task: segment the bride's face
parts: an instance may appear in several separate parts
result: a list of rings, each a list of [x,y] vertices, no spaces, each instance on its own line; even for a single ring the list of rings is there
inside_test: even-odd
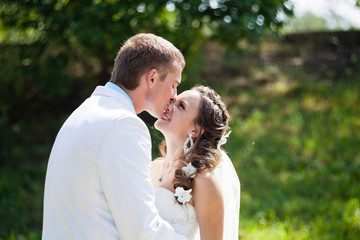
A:
[[[200,93],[195,90],[189,90],[181,93],[177,98],[175,102],[169,105],[168,110],[164,113],[162,117],[158,119],[155,123],[155,128],[162,132],[165,137],[175,137],[180,140],[187,138],[188,133],[195,129],[195,120],[198,116],[201,98]]]

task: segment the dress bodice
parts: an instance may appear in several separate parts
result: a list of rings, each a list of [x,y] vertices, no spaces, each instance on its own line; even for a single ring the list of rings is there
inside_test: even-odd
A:
[[[199,239],[199,227],[196,216],[195,208],[190,204],[186,204],[182,205],[177,202],[174,196],[174,193],[167,189],[162,187],[155,187],[155,203],[160,215],[163,219],[171,224],[176,232],[187,237],[190,240],[195,240]]]

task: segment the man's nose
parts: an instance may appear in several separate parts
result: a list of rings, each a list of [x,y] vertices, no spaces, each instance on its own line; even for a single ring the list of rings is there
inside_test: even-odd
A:
[[[177,92],[177,88],[175,87],[172,91],[172,93],[171,100],[175,100],[176,102]]]
[[[166,112],[169,112],[175,104],[176,102],[176,98],[171,98],[169,103],[168,103],[166,108]]]

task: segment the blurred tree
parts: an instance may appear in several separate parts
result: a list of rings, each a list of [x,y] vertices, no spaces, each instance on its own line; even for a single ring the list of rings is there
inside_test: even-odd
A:
[[[104,76],[113,58],[115,49],[128,37],[138,32],[152,32],[167,38],[186,53],[197,48],[204,40],[212,38],[234,47],[240,38],[248,37],[255,40],[270,32],[276,32],[283,22],[279,15],[292,15],[292,6],[288,0],[268,0],[264,1],[252,0],[241,1],[233,0],[183,0],[155,1],[145,0],[141,1],[125,0],[79,0],[75,1],[63,0],[1,0],[0,14],[2,29],[17,30],[18,36],[14,38],[14,31],[7,31],[11,35],[3,38],[3,42],[32,42],[53,43],[57,46],[63,46],[70,47],[72,54],[76,56],[83,56],[83,61],[88,62],[90,57],[95,57],[100,65],[100,75]]]
[[[238,41],[244,37],[255,41],[268,34],[276,33],[283,23],[281,16],[292,14],[292,6],[289,0],[177,0],[162,1],[158,0],[75,0],[0,0],[0,61],[4,63],[0,71],[0,124],[27,116],[46,104],[50,106],[68,97],[87,96],[94,86],[109,79],[114,57],[121,43],[129,37],[139,32],[151,32],[166,38],[182,50],[187,60],[188,68],[199,62],[194,60],[199,48],[206,40],[215,39],[235,49]]]
[[[167,35],[178,35],[182,41],[189,42],[187,35],[207,35],[211,35],[226,42],[231,43],[242,37],[260,35],[270,27],[273,32],[282,24],[282,20],[278,17],[278,13],[292,14],[292,6],[288,0],[268,0],[264,1],[252,0],[243,1],[229,0],[185,0],[153,1],[145,0],[141,1],[125,0],[80,0],[76,1],[62,0],[1,0],[0,14],[4,26],[24,30],[32,29],[41,32],[43,40],[48,40],[60,37],[61,41],[70,36],[75,36],[84,45],[84,41],[93,44],[98,44],[107,41],[117,43],[136,32],[149,31],[163,33]]]
[[[303,15],[302,16],[297,18],[293,18],[285,24],[282,30],[285,33],[296,33],[303,32],[322,31],[329,30],[328,24],[327,23],[325,19],[317,16],[309,12],[308,12]]]

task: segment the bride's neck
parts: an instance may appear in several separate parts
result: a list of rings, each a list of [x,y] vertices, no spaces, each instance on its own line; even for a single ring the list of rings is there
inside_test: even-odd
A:
[[[183,146],[178,146],[180,145],[170,141],[166,141],[166,155],[164,159],[165,161],[165,167],[175,166],[177,161],[178,161],[183,154]]]

